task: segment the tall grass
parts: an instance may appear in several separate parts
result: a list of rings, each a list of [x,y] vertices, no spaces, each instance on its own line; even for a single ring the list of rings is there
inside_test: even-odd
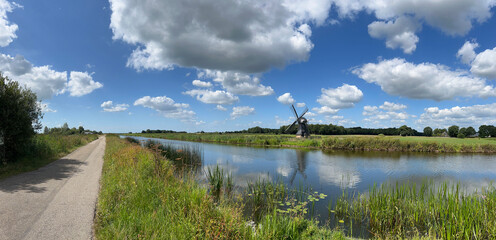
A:
[[[0,179],[24,172],[35,170],[73,151],[77,148],[97,139],[99,135],[67,135],[45,134],[38,134],[33,138],[23,154],[24,156],[15,162],[11,162],[6,165],[0,164]]]
[[[169,160],[149,149],[144,148],[110,135],[107,139],[100,193],[97,208],[95,224],[96,238],[101,239],[344,239],[344,235],[340,232],[318,227],[316,223],[302,218],[292,218],[274,211],[262,217],[259,223],[250,225],[250,219],[243,216],[242,201],[238,201],[234,198],[230,201],[215,201],[206,188],[202,187],[191,178],[175,174],[173,160]],[[219,183],[225,187],[230,180],[220,168],[211,168],[211,175]]]
[[[390,185],[385,183],[379,187],[375,185],[371,187],[367,195],[363,194],[349,198],[344,195],[337,202],[335,206],[336,216],[350,222],[367,224],[370,232],[377,238],[408,238],[418,236],[429,236],[444,239],[496,239],[496,190],[491,187],[479,193],[466,194],[461,190],[459,185],[444,183],[437,187],[431,182],[425,182],[419,185],[410,183]]]

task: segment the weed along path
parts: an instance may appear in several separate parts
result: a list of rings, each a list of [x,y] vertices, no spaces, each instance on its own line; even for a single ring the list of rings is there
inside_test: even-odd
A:
[[[94,214],[97,198],[105,148],[105,138],[104,136],[80,148],[68,155],[50,164],[35,171],[22,174],[8,178],[0,182],[0,239],[91,239]]]

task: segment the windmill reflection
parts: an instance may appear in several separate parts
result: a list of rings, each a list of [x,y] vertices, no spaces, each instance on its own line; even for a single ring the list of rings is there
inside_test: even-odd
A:
[[[298,172],[302,175],[305,180],[307,177],[305,173],[305,172],[307,165],[307,151],[296,149],[295,152],[296,158],[293,158],[291,162],[290,163],[291,168],[293,169],[293,173],[291,174],[290,181],[291,186]]]

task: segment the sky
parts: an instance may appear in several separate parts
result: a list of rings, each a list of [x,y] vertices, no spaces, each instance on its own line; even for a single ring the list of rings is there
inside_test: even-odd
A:
[[[496,124],[496,11],[496,0],[276,0],[272,1],[258,0],[120,0],[100,1],[87,0],[17,1],[0,0],[0,71],[9,78],[19,82],[36,93],[44,113],[42,124],[49,127],[59,127],[66,122],[71,126],[108,132],[136,132],[145,129],[164,129],[180,131],[232,131],[257,126],[276,129],[295,120],[290,108],[293,103],[299,113],[309,109],[305,117],[312,123],[379,128],[407,125],[421,131],[424,127],[443,128],[456,124],[462,127]]]

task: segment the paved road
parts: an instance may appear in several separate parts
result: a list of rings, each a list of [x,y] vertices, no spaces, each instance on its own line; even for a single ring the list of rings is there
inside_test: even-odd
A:
[[[93,221],[103,161],[105,146],[105,136],[100,138],[80,148],[63,158],[35,171],[22,174],[0,181],[0,239],[91,239]]]

